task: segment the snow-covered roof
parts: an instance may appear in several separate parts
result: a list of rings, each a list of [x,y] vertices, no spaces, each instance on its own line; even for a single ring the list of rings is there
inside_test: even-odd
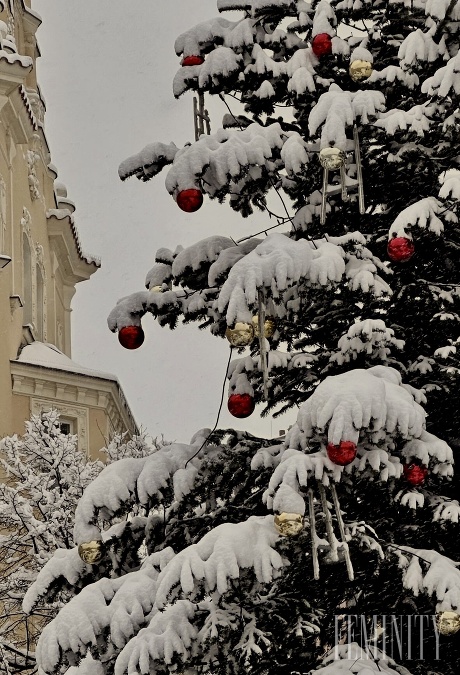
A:
[[[84,375],[118,382],[117,377],[112,374],[94,370],[87,368],[76,363],[52,344],[36,341],[24,347],[17,360],[20,362],[58,370],[61,370]]]
[[[62,220],[68,218],[70,223],[71,229],[75,242],[79,256],[82,260],[89,264],[93,264],[97,267],[101,267],[101,261],[99,257],[83,252],[79,235],[72,212],[67,208],[60,208],[56,209],[48,209],[45,216],[48,218],[54,217],[58,220]]]

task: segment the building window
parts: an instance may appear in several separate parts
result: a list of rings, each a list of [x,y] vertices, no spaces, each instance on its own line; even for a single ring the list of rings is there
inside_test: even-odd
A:
[[[74,434],[74,424],[75,420],[68,419],[61,417],[60,420],[59,425],[61,433],[65,435],[70,435]]]
[[[44,321],[45,299],[45,291],[43,274],[39,265],[36,265],[36,279],[37,299],[36,308],[37,306],[36,327],[36,336],[39,341],[44,341]]]
[[[47,308],[46,285],[46,271],[43,246],[38,243],[34,245],[31,233],[31,217],[29,211],[24,207],[21,221],[22,227],[23,289],[22,294],[23,308],[23,326],[32,326],[32,338],[41,341],[46,341],[47,335]]]
[[[33,299],[32,276],[32,256],[30,244],[27,235],[23,232],[23,302],[24,306],[23,323],[24,325],[33,324]]]

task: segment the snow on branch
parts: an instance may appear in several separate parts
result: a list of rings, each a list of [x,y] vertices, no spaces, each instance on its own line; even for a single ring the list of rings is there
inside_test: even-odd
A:
[[[147,673],[156,660],[170,665],[175,655],[179,655],[185,661],[189,656],[191,645],[197,638],[198,630],[191,622],[195,615],[196,605],[187,600],[179,600],[173,605],[168,607],[162,612],[154,614],[150,624],[132,640],[121,653],[117,660],[115,668],[115,675],[137,672]]]
[[[460,575],[459,564],[433,550],[417,549],[401,545],[395,552],[399,559],[399,565],[403,570],[403,585],[417,596],[422,593],[435,597],[437,601],[436,611],[457,611],[460,607]]]
[[[156,142],[146,146],[138,153],[128,158],[121,163],[118,171],[120,179],[123,181],[134,175],[140,180],[147,181],[157,174],[167,165],[172,163],[179,149],[172,141],[169,145],[160,142]]]
[[[57,578],[62,577],[71,585],[76,585],[85,572],[89,570],[90,566],[83,562],[78,553],[77,547],[72,549],[57,549],[54,553],[53,557],[48,561],[40,571],[37,578],[27,591],[24,597],[23,604],[23,611],[27,614],[31,613],[39,600],[46,595],[47,591]]]
[[[166,279],[184,287],[155,293],[143,291],[121,298],[108,316],[108,325],[112,332],[129,325],[140,325],[142,316],[148,311],[162,323],[170,323],[181,314],[187,317],[209,317],[215,322],[225,313],[228,326],[235,321],[249,321],[258,302],[258,290],[264,288],[276,306],[271,307],[271,314],[283,316],[283,305],[278,302],[287,289],[292,289],[291,309],[299,293],[306,293],[308,288],[328,287],[345,281],[351,289],[376,296],[391,295],[391,289],[377,272],[386,268],[364,245],[365,239],[361,233],[352,232],[340,237],[328,237],[312,242],[305,240],[296,241],[281,233],[271,234],[263,240],[253,238],[238,244],[223,236],[209,237],[179,252],[171,266],[158,262],[146,277],[150,288],[155,281],[165,283]],[[199,292],[191,293],[188,289],[191,273],[200,272],[195,278]],[[207,289],[206,287],[206,271],[208,267]],[[223,282],[222,289],[216,288]],[[216,322],[216,332],[220,330]]]
[[[176,443],[164,446],[148,457],[136,459],[126,458],[106,467],[92,483],[88,486],[78,504],[75,515],[74,539],[77,544],[101,539],[101,532],[97,523],[99,518],[107,520],[130,507],[134,502],[145,505],[162,499],[162,490],[170,484],[174,473],[181,469],[186,471],[186,476],[182,476],[180,490],[182,494],[191,489],[197,470],[197,465],[201,461],[200,457],[194,458],[185,470],[185,464],[197,451],[207,434],[208,430],[196,435],[191,445]]]
[[[98,573],[93,566],[82,561],[78,553],[78,547],[71,549],[57,549],[54,554],[46,563],[39,572],[36,579],[29,587],[23,599],[23,611],[29,615],[43,599],[54,600],[57,595],[61,595],[64,589],[64,596],[69,588],[78,589],[84,586],[90,580],[94,580]],[[139,547],[144,538],[147,520],[144,516],[136,516],[116,523],[101,533],[107,554],[107,558],[111,558],[112,566],[112,574],[117,574],[120,570],[113,563],[114,558],[112,546],[118,550],[119,543],[122,538],[125,544]],[[103,567],[102,573],[107,573],[106,563]],[[127,543],[128,537],[131,541]]]
[[[380,114],[378,119],[372,125],[384,129],[388,135],[394,135],[396,131],[406,131],[415,132],[419,137],[423,137],[425,133],[429,131],[432,116],[435,112],[435,107],[425,104],[414,106],[407,111],[399,109],[393,109]]]
[[[183,67],[177,72],[173,82],[173,94],[177,99],[190,88],[206,90],[218,85],[222,80],[238,73],[240,69],[242,59],[241,55],[237,54],[232,48],[224,46],[216,46],[214,50],[207,55],[204,63],[200,65]]]
[[[359,354],[365,354],[377,359],[382,362],[386,362],[393,348],[401,351],[404,346],[404,341],[395,338],[393,329],[387,327],[382,319],[365,319],[357,321],[349,327],[348,331],[338,341],[339,352],[331,356],[330,361],[341,365],[356,359]]]
[[[446,98],[449,96],[458,96],[460,93],[460,52],[448,61],[447,65],[437,70],[434,75],[423,82],[421,88],[423,93],[426,93],[430,96],[437,96],[441,98]]]
[[[142,628],[153,608],[158,579],[160,572],[174,556],[172,549],[166,549],[148,557],[144,562],[141,569],[117,579],[104,578],[86,587],[63,607],[57,617],[44,628],[37,647],[37,658],[44,673],[52,673],[69,653],[83,658],[91,647],[102,649],[101,631],[107,633],[107,649],[120,651],[132,637]]]
[[[442,520],[454,523],[460,523],[460,503],[456,500],[446,498],[439,496],[433,496],[431,500],[432,504],[434,507],[433,520],[438,521]]]
[[[180,299],[184,299],[184,293],[180,291],[178,292],[168,290],[160,293],[152,293],[148,291],[140,291],[124,297],[120,299],[110,313],[107,319],[107,323],[110,330],[114,332],[125,326],[134,325],[141,325],[141,318],[147,311],[156,316],[171,310],[179,311],[180,307]]]
[[[438,216],[444,208],[442,204],[434,197],[427,197],[418,201],[401,211],[391,226],[389,232],[389,238],[394,237],[407,237],[407,230],[413,226],[417,226],[421,229],[427,229],[435,234],[440,235],[444,230],[444,225]]]
[[[347,151],[347,128],[352,127],[356,122],[360,121],[365,124],[380,111],[384,109],[385,97],[381,91],[362,90],[355,92],[344,91],[335,83],[330,85],[329,91],[321,95],[316,106],[312,110],[309,116],[309,131],[311,136],[315,136],[319,128],[322,127],[321,138],[321,148],[334,146]]]
[[[212,263],[216,261],[222,251],[235,247],[234,241],[226,237],[220,236],[212,236],[201,240],[195,244],[186,248],[178,254],[174,260],[172,267],[172,273],[176,278],[181,276],[188,269],[195,271],[199,270],[204,263]]]
[[[229,30],[236,26],[238,22],[232,22],[222,17],[216,17],[200,23],[189,29],[177,37],[174,45],[176,54],[185,56],[194,55],[200,55],[203,49],[211,46],[217,41],[222,42]]]
[[[188,547],[176,555],[161,574],[158,580],[158,589],[156,599],[156,606],[161,609],[171,600],[171,596],[176,593],[179,585],[183,594],[193,598],[197,583],[203,586],[206,594],[216,589],[221,595],[229,589],[229,580],[239,578],[240,569],[252,568],[259,583],[269,583],[278,576],[280,569],[286,564],[274,547],[280,536],[273,527],[272,516],[260,517],[252,516],[246,521],[235,524],[225,523],[208,532],[199,542]]]
[[[402,385],[401,377],[395,369],[383,366],[375,366],[366,370],[358,369],[348,371],[342,374],[327,378],[318,385],[312,397],[303,404],[298,414],[297,423],[301,431],[307,438],[311,438],[316,431],[327,432],[328,441],[336,444],[345,439],[357,443],[362,431],[371,436],[382,429],[391,434],[398,433],[404,438],[420,437],[424,428],[426,413]]]
[[[460,201],[460,171],[457,169],[452,169],[445,172],[440,179],[442,186],[439,192],[439,197],[442,199],[449,199],[457,201]]]
[[[394,83],[405,85],[412,90],[419,84],[419,78],[416,73],[405,71],[401,67],[394,65],[390,65],[380,70],[374,70],[367,81],[371,84],[379,84],[382,88],[387,83],[391,84]]]
[[[392,295],[391,287],[382,279],[378,273],[378,268],[384,269],[387,274],[387,271],[377,257],[373,255],[367,247],[357,244],[353,250],[346,252],[345,257],[346,263],[345,274],[349,281],[350,288],[354,291],[360,290],[365,293],[371,293],[377,297]],[[328,241],[332,241],[331,237]]]
[[[396,369],[379,365],[365,370],[361,369],[351,370],[339,375],[328,377],[320,383],[312,395],[300,408],[296,423],[287,434],[284,451],[277,459],[264,500],[270,509],[285,510],[284,498],[293,501],[285,488],[301,493],[311,480],[321,481],[324,485],[341,480],[343,474],[363,473],[370,470],[372,478],[384,481],[402,476],[403,460],[409,463],[415,460],[430,468],[432,474],[450,478],[453,473],[453,454],[451,448],[443,441],[424,429],[426,413],[416,400],[424,400],[424,394],[403,384]],[[357,445],[357,458],[347,466],[341,467],[331,462],[326,453],[327,441],[337,446],[342,440],[351,441]],[[406,497],[401,497],[410,506],[419,506],[417,500],[424,499],[423,495],[412,492]],[[254,458],[257,467],[260,461]],[[320,446],[318,452],[311,451]]]
[[[247,10],[245,11],[251,10],[252,0],[217,0],[217,8],[219,12],[227,11],[232,10]]]
[[[286,72],[289,78],[287,87],[288,91],[299,97],[304,95],[306,91],[312,93],[316,90],[315,73],[316,58],[313,54],[311,48],[298,48],[286,63]]]
[[[94,660],[90,654],[86,654],[88,655],[80,662],[78,666],[72,666],[67,670],[65,675],[105,675],[105,670],[103,664],[98,660]]]
[[[348,643],[335,646],[323,661],[324,665],[313,671],[309,675],[377,675],[383,671],[387,675],[411,675],[407,669],[396,664],[393,660],[376,648],[372,648],[372,652],[376,655],[374,661],[368,650],[364,649],[356,643]]]
[[[441,21],[447,18],[447,13],[450,7],[450,21],[460,21],[460,5],[456,2],[452,3],[452,0],[427,0],[425,7],[425,12],[427,16],[437,19]]]
[[[145,284],[148,289],[151,289],[157,286],[167,285],[172,279],[172,268],[170,264],[161,263],[157,262],[149,271],[146,276]],[[167,290],[167,287],[164,288]]]
[[[252,313],[249,308],[256,306],[259,289],[266,288],[277,298],[280,292],[299,282],[324,285],[340,281],[345,270],[344,253],[340,247],[326,242],[316,250],[305,240],[294,241],[283,234],[271,234],[251,252],[234,264],[220,292],[217,310],[222,313],[226,310],[227,323],[231,326],[234,321],[251,321]]]
[[[175,194],[180,191],[197,185],[199,180],[204,179],[206,192],[212,196],[231,180],[237,180],[249,167],[265,166],[267,161],[273,158],[275,150],[279,151],[288,137],[287,133],[283,131],[278,123],[265,127],[253,122],[245,130],[233,129],[220,129],[214,135],[204,135],[195,143],[182,149],[175,157],[173,164],[166,177],[166,187],[170,194]]]
[[[416,63],[432,62],[436,61],[439,57],[449,53],[443,39],[438,43],[432,38],[435,31],[435,25],[429,31],[425,33],[420,29],[410,32],[404,40],[399,49],[398,56],[402,69],[413,69]]]
[[[205,662],[212,657],[215,642],[221,633],[241,631],[241,622],[245,622],[240,641],[235,647],[235,651],[240,652],[245,660],[252,654],[261,654],[259,643],[270,645],[264,633],[257,628],[255,619],[237,603],[228,602],[213,595],[197,603],[192,603],[187,600],[180,600],[154,615],[149,625],[130,641],[118,657],[115,666],[115,675],[123,675],[136,672],[148,673],[156,671],[156,664],[173,664],[177,656],[184,662],[196,656],[198,650],[203,644],[204,648],[200,655],[201,661]]]
[[[226,248],[221,251],[217,259],[210,267],[208,275],[208,282],[211,287],[216,286],[218,282],[226,278],[230,269],[232,268],[235,263],[256,248],[264,240],[252,238],[234,246],[230,248]]]
[[[445,477],[453,475],[453,451],[447,443],[425,430],[423,430],[419,438],[415,438],[406,443],[402,451],[403,456],[408,460],[417,459],[425,466],[432,465],[432,470],[433,474],[438,474]]]

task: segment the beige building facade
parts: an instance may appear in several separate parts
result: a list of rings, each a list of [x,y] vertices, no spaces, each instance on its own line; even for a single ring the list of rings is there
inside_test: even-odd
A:
[[[137,431],[135,422],[116,377],[88,369],[73,362],[71,358],[71,303],[78,283],[89,279],[100,267],[99,259],[84,253],[75,224],[73,203],[67,196],[66,188],[57,179],[57,172],[52,163],[45,131],[45,104],[36,80],[36,60],[40,55],[35,35],[41,21],[28,0],[0,0],[0,437],[24,432],[24,422],[32,414],[54,406],[60,411],[65,430],[77,434],[80,448],[93,457],[115,432]]]

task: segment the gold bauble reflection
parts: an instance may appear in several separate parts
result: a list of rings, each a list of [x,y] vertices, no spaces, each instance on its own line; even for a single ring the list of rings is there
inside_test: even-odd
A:
[[[353,81],[357,82],[362,81],[368,79],[371,75],[373,71],[373,66],[371,62],[363,60],[355,60],[350,64],[349,71],[350,76]]]
[[[283,536],[291,537],[299,535],[302,531],[304,518],[302,514],[283,512],[274,516],[274,524],[277,531]]]
[[[98,540],[93,540],[93,541],[81,543],[78,547],[78,552],[80,557],[85,563],[90,564],[95,564],[101,561],[103,556],[102,541]]]
[[[267,316],[264,323],[264,338],[271,338],[276,330],[276,322],[273,317]],[[252,323],[255,337],[259,337],[259,318],[256,314],[252,319]]]
[[[438,631],[441,635],[448,636],[456,634],[460,629],[460,616],[458,613],[451,611],[446,611],[440,612],[436,615],[436,626]]]
[[[346,156],[345,152],[336,147],[327,147],[320,150],[319,156],[320,162],[322,167],[329,170],[337,170],[344,166],[346,160]]]
[[[244,347],[250,345],[254,338],[254,330],[252,325],[247,323],[242,322],[238,322],[232,327],[228,327],[225,334],[226,337],[232,346],[237,347]]]

